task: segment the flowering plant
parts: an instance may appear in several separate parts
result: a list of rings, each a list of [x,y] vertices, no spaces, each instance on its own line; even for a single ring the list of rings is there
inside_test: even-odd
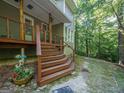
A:
[[[26,56],[22,55],[24,56],[20,55],[18,55],[14,58],[18,59],[18,61],[19,63],[15,65],[13,69],[13,73],[12,78],[18,80],[20,80],[28,77],[32,75],[34,72],[33,68],[29,67],[26,67],[24,64]]]

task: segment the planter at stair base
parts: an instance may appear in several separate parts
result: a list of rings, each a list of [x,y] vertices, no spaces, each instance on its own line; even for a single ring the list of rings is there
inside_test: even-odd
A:
[[[28,68],[24,66],[20,65],[22,66],[16,67],[15,67],[12,75],[12,79],[14,83],[18,85],[22,85],[28,83],[31,79],[33,76],[34,72],[33,68],[29,67]]]
[[[29,66],[24,65],[24,60],[25,62],[24,58],[25,56],[18,55],[15,57],[19,59],[19,63],[14,66],[13,70],[12,79],[14,83],[18,85],[22,85],[28,83],[29,81],[32,77],[34,73],[34,69],[31,67],[27,67]]]
[[[12,79],[14,83],[18,85],[22,85],[28,83],[31,79],[33,76],[34,72],[32,68],[28,68],[20,67],[18,69],[16,68],[15,72],[13,74]],[[16,72],[17,71],[19,72]]]
[[[33,76],[33,74],[25,78],[18,80],[14,78],[13,79],[14,84],[19,85],[27,84],[31,79]]]

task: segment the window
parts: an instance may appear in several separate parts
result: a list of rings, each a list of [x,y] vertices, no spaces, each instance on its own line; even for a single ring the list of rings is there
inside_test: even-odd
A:
[[[26,15],[25,16],[24,20],[25,18],[24,22],[25,20],[25,40],[30,41],[32,41],[33,31],[34,22],[33,18],[30,17]]]
[[[43,24],[43,31],[48,31],[48,25],[47,24]]]
[[[65,36],[65,41],[67,41],[67,27],[65,27],[65,33],[64,38]]]

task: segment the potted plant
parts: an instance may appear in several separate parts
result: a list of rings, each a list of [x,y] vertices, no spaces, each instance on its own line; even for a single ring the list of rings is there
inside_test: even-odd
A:
[[[15,84],[20,85],[26,84],[32,77],[34,73],[34,71],[32,67],[26,67],[24,64],[26,56],[22,55],[17,55],[16,58],[18,59],[19,63],[14,66],[13,70],[12,79]]]

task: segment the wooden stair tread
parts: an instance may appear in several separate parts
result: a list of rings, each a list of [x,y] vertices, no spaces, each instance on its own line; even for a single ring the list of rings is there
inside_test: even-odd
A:
[[[69,60],[64,64],[63,64],[51,67],[41,70],[43,71],[41,72],[46,74],[48,71],[49,74],[54,73],[61,70],[66,69],[70,66],[71,62],[71,60]]]
[[[49,44],[45,44],[41,45],[42,50],[43,49],[50,48],[53,49],[51,48],[55,49],[55,46],[53,46]]]
[[[49,52],[45,53],[47,52],[42,52],[42,56],[41,54],[42,57],[49,56],[56,56],[62,54],[64,54],[60,51],[56,51],[54,52]]]
[[[69,58],[66,57],[58,60],[57,60],[45,62],[41,63],[43,69],[44,68],[45,68],[58,65],[66,63],[66,60]]]
[[[40,51],[45,52],[51,52],[60,51],[57,49],[43,49]]]
[[[48,59],[55,57],[65,56],[63,55],[65,54],[59,54],[61,55],[57,55],[49,56],[44,56],[46,57],[41,56],[41,58],[50,58]]]
[[[74,66],[73,62],[70,67],[70,68],[57,72],[43,77],[42,78],[41,82],[40,80],[40,85],[43,85],[51,82],[57,79],[69,74],[73,71],[74,67]]]
[[[41,56],[41,58],[42,62],[46,62],[56,60],[64,58],[66,56],[63,54],[59,54],[59,55],[47,56]]]

